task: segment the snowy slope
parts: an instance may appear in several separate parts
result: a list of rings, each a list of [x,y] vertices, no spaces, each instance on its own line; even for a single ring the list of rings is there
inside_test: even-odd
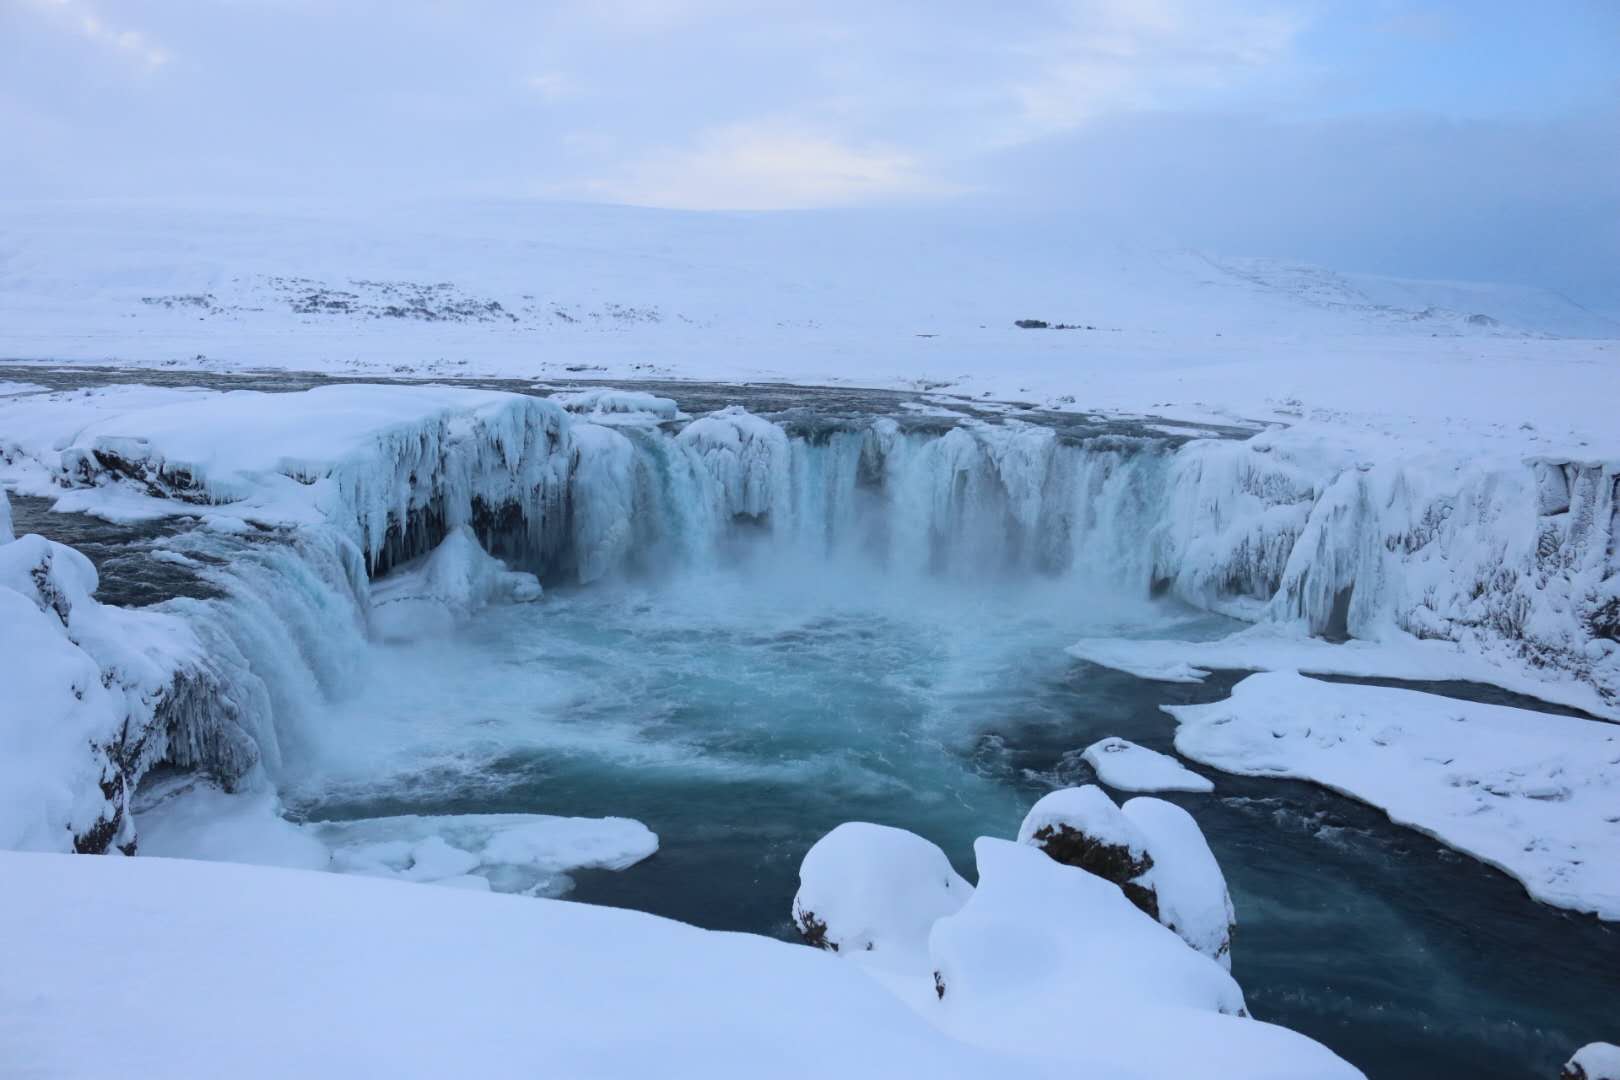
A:
[[[1266,262],[1227,260],[1111,239],[1056,222],[855,213],[707,214],[535,203],[489,203],[335,212],[179,211],[143,205],[15,204],[0,210],[0,357],[166,365],[552,377],[579,374],[943,386],[955,393],[1189,415],[1294,416],[1314,410],[1359,417],[1413,416],[1431,424],[1535,424],[1542,432],[1591,439],[1608,431],[1592,401],[1619,389],[1612,361],[1620,326],[1552,295],[1518,288],[1388,281]],[[1019,318],[1069,324],[1076,329],[1018,330]]]

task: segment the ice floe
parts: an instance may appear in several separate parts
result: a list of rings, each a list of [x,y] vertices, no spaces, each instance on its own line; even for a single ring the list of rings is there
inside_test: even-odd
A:
[[[1170,791],[1206,792],[1214,790],[1213,782],[1186,768],[1172,757],[1118,737],[1111,736],[1091,744],[1084,750],[1082,757],[1093,769],[1102,783],[1117,790],[1135,792]]]

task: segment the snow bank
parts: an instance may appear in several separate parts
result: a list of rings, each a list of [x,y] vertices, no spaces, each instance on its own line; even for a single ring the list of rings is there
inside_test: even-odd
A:
[[[0,1059],[27,1076],[102,1077],[113,1059],[130,1075],[212,1079],[226,1060],[239,1077],[382,1075],[408,1077],[544,1075],[642,1080],[653,1075],[732,1077],[894,1077],[1067,1076],[1086,1060],[1078,1054],[1063,1068],[966,1046],[942,1034],[851,966],[821,952],[749,935],[713,933],[627,910],[409,886],[359,877],[164,859],[104,860],[0,852],[2,897],[0,1015],[27,1021],[0,1026]],[[73,912],[73,934],[39,933]]]
[[[853,821],[838,826],[812,846],[800,866],[800,887],[793,903],[793,919],[809,943],[844,955],[859,954],[886,970],[925,976],[929,971],[928,934],[935,921],[960,909],[974,889],[956,873],[941,848],[903,829]]]
[[[541,585],[532,574],[509,571],[504,563],[486,553],[468,525],[455,526],[431,553],[397,567],[389,576],[373,583],[370,592],[370,619],[373,632],[384,641],[405,641],[444,632],[482,608],[494,603],[531,601],[541,597]]]
[[[1133,792],[1166,791],[1211,792],[1214,787],[1212,782],[1184,767],[1172,757],[1146,748],[1119,737],[1107,737],[1088,746],[1081,757],[1093,768],[1101,782],[1114,789]]]
[[[1075,1075],[1229,1078],[1247,1080],[1358,1077],[1360,1073],[1318,1044],[1291,1031],[1245,1018],[1242,993],[1227,971],[1133,908],[1116,887],[1100,878],[1054,862],[1028,846],[982,837],[975,845],[980,885],[960,912],[936,921],[930,937],[943,1028],[968,1042],[1029,1058],[1057,1053],[1086,1059],[1091,1069],[1075,1067]]]
[[[1415,638],[1397,631],[1378,641],[1353,640],[1337,643],[1313,637],[1297,625],[1261,623],[1214,640],[1085,638],[1066,649],[1072,657],[1157,682],[1200,683],[1214,671],[1296,671],[1310,674],[1392,678],[1416,681],[1463,681],[1483,683],[1599,715],[1620,718],[1620,709],[1591,685],[1577,681],[1555,668],[1533,669],[1490,660],[1482,653],[1465,651],[1455,643]]]
[[[1606,1043],[1592,1043],[1580,1048],[1561,1069],[1561,1080],[1620,1080],[1620,1046]]]
[[[1164,707],[1180,724],[1174,744],[1182,755],[1232,773],[1307,779],[1384,809],[1396,823],[1412,826],[1515,877],[1538,901],[1620,920],[1620,861],[1607,856],[1620,848],[1620,726],[1403,690],[1331,683],[1280,672],[1252,675],[1236,685],[1230,698],[1213,704]]]

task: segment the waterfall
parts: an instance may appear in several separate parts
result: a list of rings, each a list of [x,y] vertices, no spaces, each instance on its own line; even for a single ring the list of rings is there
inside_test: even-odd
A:
[[[722,568],[744,558],[791,559],[797,566],[860,560],[893,576],[992,583],[1034,576],[1144,596],[1163,591],[1201,608],[1323,636],[1439,638],[1501,662],[1589,682],[1604,700],[1620,703],[1620,480],[1612,462],[1358,461],[1276,431],[1241,440],[1107,435],[1085,438],[1019,420],[789,417],[777,422],[732,406],[691,421],[644,395],[571,413],[553,401],[518,395],[444,390],[425,414],[403,388],[330,388],[321,400],[348,410],[384,391],[405,415],[320,462],[278,457],[272,472],[217,474],[144,438],[108,438],[66,448],[49,467],[64,487],[124,484],[185,503],[223,505],[254,499],[293,508],[280,526],[198,529],[176,540],[171,557],[190,563],[221,595],[171,601],[145,617],[174,619],[202,645],[142,680],[117,745],[106,749],[128,789],[155,763],[209,770],[228,785],[275,773],[311,706],[343,692],[369,640],[370,581],[430,552],[454,529],[470,528],[487,551],[552,584]]]

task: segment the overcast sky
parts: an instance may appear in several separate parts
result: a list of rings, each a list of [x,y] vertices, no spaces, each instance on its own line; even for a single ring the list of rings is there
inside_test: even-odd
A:
[[[0,197],[353,198],[436,196],[549,197],[710,210],[887,206],[1019,209],[1078,215],[1228,253],[1300,257],[1349,269],[1546,283],[1597,305],[1620,309],[1620,0],[1150,0],[753,2],[715,0],[0,0]]]

